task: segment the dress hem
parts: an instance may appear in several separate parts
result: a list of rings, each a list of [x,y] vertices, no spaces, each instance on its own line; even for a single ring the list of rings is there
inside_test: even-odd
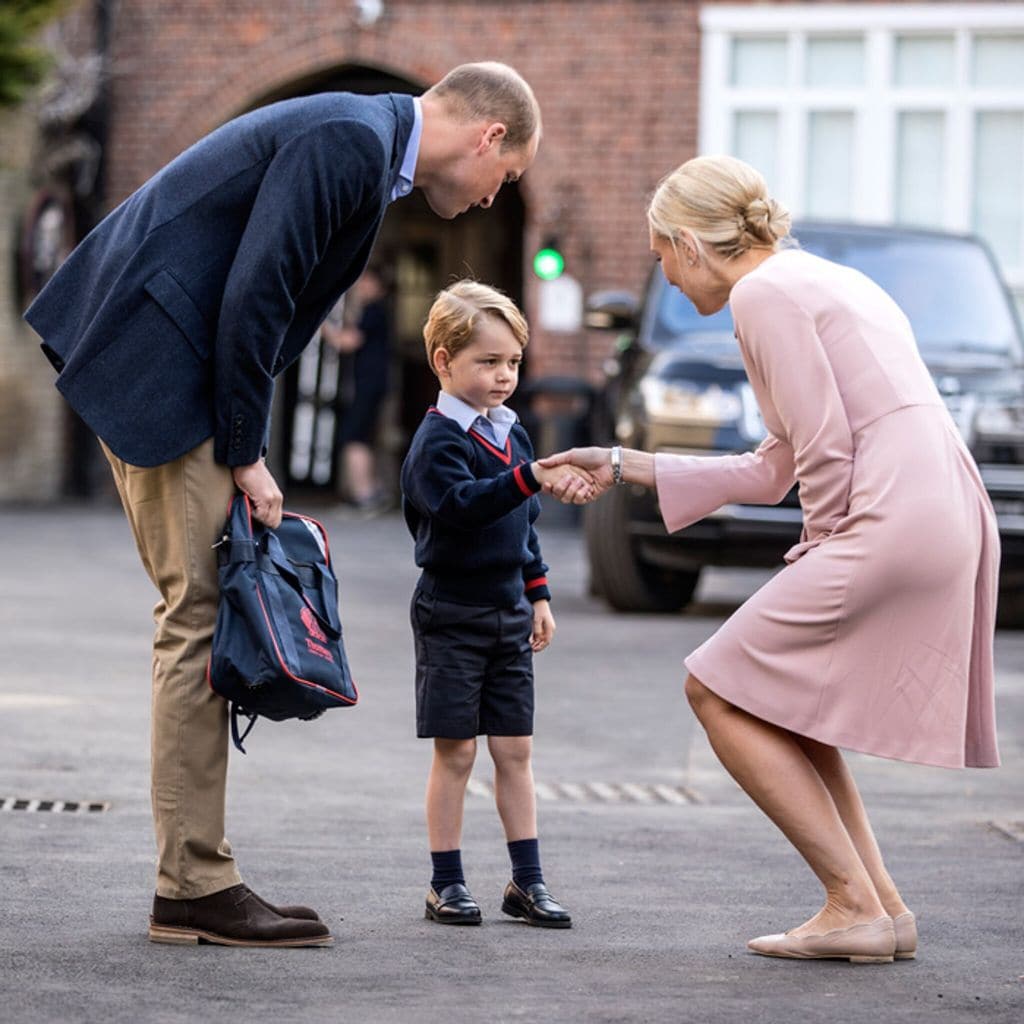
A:
[[[760,707],[746,696],[736,698],[730,693],[729,688],[716,681],[714,674],[698,667],[700,659],[695,652],[683,660],[688,671],[720,698],[756,717],[778,727],[821,743],[857,753],[929,767],[952,769],[975,768],[996,768],[1001,766],[998,760],[992,763],[968,763],[965,756],[958,761],[925,760],[889,750],[875,749],[830,735],[824,729],[798,729],[783,720],[769,708]]]

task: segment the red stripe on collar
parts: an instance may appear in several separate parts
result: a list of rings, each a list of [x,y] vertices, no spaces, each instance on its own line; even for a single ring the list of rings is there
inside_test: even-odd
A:
[[[473,428],[468,433],[481,444],[507,465],[511,464],[512,455],[511,434],[506,439],[505,448],[504,453],[488,441]]]

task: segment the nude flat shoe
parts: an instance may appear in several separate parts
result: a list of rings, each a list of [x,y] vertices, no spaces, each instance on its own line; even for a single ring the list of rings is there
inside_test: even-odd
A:
[[[761,955],[784,958],[809,959],[845,959],[853,963],[891,963],[894,959],[896,944],[895,928],[892,917],[884,916],[869,923],[831,930],[821,934],[795,937],[788,933],[768,935],[756,938],[748,942],[748,949]]]
[[[907,911],[893,918],[896,940],[895,959],[912,959],[916,958],[917,940],[916,918],[912,912]]]

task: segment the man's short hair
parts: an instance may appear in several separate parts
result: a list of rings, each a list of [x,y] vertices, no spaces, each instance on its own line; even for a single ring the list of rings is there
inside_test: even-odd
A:
[[[529,333],[525,317],[509,297],[497,289],[470,279],[463,279],[440,291],[431,306],[423,332],[429,365],[434,372],[434,356],[438,349],[445,348],[451,358],[475,340],[476,328],[482,318],[488,318],[506,324],[522,349],[527,346]]]
[[[456,116],[465,121],[487,120],[501,122],[508,132],[502,142],[502,148],[519,149],[528,144],[541,130],[540,108],[529,84],[510,66],[497,62],[480,62],[461,65],[451,70],[426,93],[443,100]]]

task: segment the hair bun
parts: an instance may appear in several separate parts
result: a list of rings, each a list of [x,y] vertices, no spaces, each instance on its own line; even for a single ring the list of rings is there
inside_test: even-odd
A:
[[[790,215],[775,200],[767,197],[756,197],[749,201],[743,214],[744,228],[759,241],[771,244],[788,234],[790,223]]]

